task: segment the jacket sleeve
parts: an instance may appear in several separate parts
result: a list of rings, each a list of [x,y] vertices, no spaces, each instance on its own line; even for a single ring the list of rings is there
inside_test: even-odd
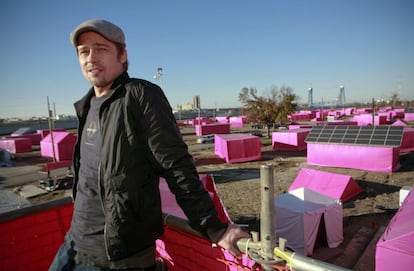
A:
[[[153,161],[158,169],[159,175],[165,178],[172,193],[175,195],[177,202],[188,218],[192,227],[204,233],[213,242],[217,242],[227,228],[227,224],[220,221],[217,216],[217,211],[208,193],[200,181],[195,167],[193,158],[189,153],[188,148],[183,139],[168,101],[163,92],[158,86],[146,81],[143,81],[135,87],[138,87],[136,94],[141,108],[140,113],[139,122],[145,135]]]

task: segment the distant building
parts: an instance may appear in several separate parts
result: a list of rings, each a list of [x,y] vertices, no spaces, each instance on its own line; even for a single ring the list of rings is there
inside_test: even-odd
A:
[[[193,99],[193,109],[201,109],[200,95],[196,95],[198,96],[194,96]]]

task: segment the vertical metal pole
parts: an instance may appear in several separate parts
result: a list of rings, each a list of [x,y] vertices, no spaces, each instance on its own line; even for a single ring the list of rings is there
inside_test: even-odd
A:
[[[52,121],[53,114],[51,110],[50,109],[49,98],[47,95],[47,101],[48,113],[48,117],[49,133],[51,137],[52,150],[53,154],[53,162],[56,162],[56,158],[54,142],[53,127],[53,119]]]
[[[274,195],[273,168],[274,167],[270,164],[266,165],[261,165],[260,172],[261,196],[261,213],[260,218],[261,248],[260,253],[263,258],[267,261],[273,260],[274,258],[273,250],[276,244],[275,239],[275,218]],[[264,270],[273,270],[273,269],[265,265],[263,265]]]

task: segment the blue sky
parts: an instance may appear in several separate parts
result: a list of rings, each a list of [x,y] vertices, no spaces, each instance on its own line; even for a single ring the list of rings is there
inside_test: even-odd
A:
[[[243,87],[255,87],[261,95],[273,86],[290,86],[300,98],[300,102],[307,103],[308,88],[313,86],[313,102],[334,100],[339,95],[339,86],[344,85],[347,102],[370,102],[372,98],[385,99],[398,92],[401,98],[414,100],[414,0],[298,0],[284,1],[210,0],[206,1],[186,0],[166,0],[150,1],[126,0],[114,1],[96,0],[80,1],[5,0],[0,2],[0,118],[23,116],[47,116],[46,96],[55,107],[58,114],[74,114],[73,103],[84,95],[90,86],[81,74],[74,49],[69,40],[69,34],[76,25],[89,18],[104,18],[120,26],[125,32],[130,65],[129,75],[161,84],[172,106],[191,102],[193,96],[200,95],[202,107],[208,108],[241,106],[237,96]],[[161,83],[153,78],[159,66],[164,70]]]

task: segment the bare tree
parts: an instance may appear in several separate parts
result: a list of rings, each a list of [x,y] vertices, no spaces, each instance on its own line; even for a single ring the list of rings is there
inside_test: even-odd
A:
[[[239,94],[239,101],[243,103],[243,108],[246,113],[248,121],[254,122],[258,122],[266,126],[267,130],[267,136],[270,137],[270,128],[275,124],[282,125],[288,123],[288,115],[296,109],[297,105],[295,102],[298,97],[293,93],[293,89],[291,87],[283,86],[279,89],[275,86],[273,86],[268,90],[266,95],[258,96],[256,88],[243,88]]]

